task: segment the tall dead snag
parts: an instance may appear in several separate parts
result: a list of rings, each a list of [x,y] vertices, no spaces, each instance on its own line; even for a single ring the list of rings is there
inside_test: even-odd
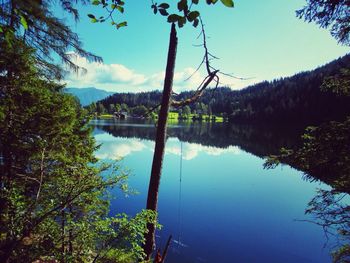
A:
[[[177,45],[178,41],[174,22],[171,26],[171,31],[170,36],[168,53],[166,70],[162,98],[157,127],[155,144],[155,148],[152,165],[151,175],[149,185],[147,201],[147,209],[157,211],[159,187],[160,184],[161,172],[164,154],[166,139],[166,132],[168,113],[171,102],[171,98],[175,65]],[[154,248],[155,238],[155,224],[148,224],[148,232],[145,236],[146,241],[144,247],[147,261],[151,256]]]
[[[156,142],[148,193],[147,202],[147,209],[157,211],[158,196],[162,166],[166,140],[166,132],[168,112],[170,106],[177,107],[181,107],[196,101],[201,97],[206,87],[214,80],[217,86],[219,82],[219,78],[217,74],[219,71],[209,65],[210,60],[217,58],[208,52],[203,24],[198,11],[191,9],[198,4],[199,0],[176,0],[177,12],[168,14],[168,10],[171,5],[165,2],[158,4],[151,0],[154,14],[159,14],[167,18],[168,23],[172,23],[170,37],[166,71],[160,112],[159,115],[156,136]],[[175,23],[181,28],[185,25],[187,21],[196,27],[201,23],[202,29],[201,33],[203,36],[203,46],[205,50],[205,54],[201,63],[196,71],[198,71],[204,63],[207,71],[207,76],[199,86],[192,97],[188,99],[180,101],[172,100],[171,98],[177,46],[177,39]],[[124,10],[124,2],[117,0],[106,0],[104,1],[94,1],[93,5],[101,6],[107,11],[106,15],[98,18],[92,14],[87,14],[93,23],[98,22],[104,22],[111,19],[111,24],[118,29],[127,26],[127,21],[120,22],[114,19],[115,13],[120,14],[116,10],[123,14]],[[148,224],[148,231],[145,235],[146,240],[143,248],[146,255],[146,259],[149,260],[153,251],[155,240],[155,224]],[[220,2],[227,7],[234,7],[233,0],[221,0]],[[220,1],[214,0],[206,0],[206,5],[214,5]],[[158,105],[149,111],[149,113],[160,106]]]

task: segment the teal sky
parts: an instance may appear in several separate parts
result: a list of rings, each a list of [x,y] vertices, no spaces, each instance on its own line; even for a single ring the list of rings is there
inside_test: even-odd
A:
[[[345,54],[350,51],[349,47],[338,45],[327,30],[321,29],[313,23],[309,24],[295,17],[295,10],[299,9],[305,4],[305,0],[267,0],[263,1],[255,0],[236,0],[234,8],[225,8],[220,2],[213,6],[208,6],[203,3],[198,6],[205,24],[210,52],[220,58],[213,63],[215,67],[226,73],[232,73],[237,77],[253,78],[245,81],[240,81],[226,77],[221,78],[222,83],[230,86],[235,90],[256,82],[292,75],[298,72],[313,69]],[[77,62],[88,69],[88,73],[84,76],[68,75],[66,79],[68,87],[86,87],[91,86],[116,91],[135,91],[161,89],[167,51],[170,25],[165,18],[158,15],[154,15],[150,6],[152,1],[125,0],[125,14],[119,16],[120,21],[128,20],[128,27],[117,30],[109,22],[92,24],[87,16],[88,12],[98,15],[102,14],[100,8],[93,6],[81,7],[81,18],[78,24],[71,23],[73,29],[79,34],[86,49],[104,58],[104,64],[97,65],[78,58]],[[175,86],[176,90],[194,89],[205,73],[198,73],[188,82],[183,81],[199,64],[202,58],[203,52],[202,48],[192,46],[201,43],[197,38],[199,31],[188,24],[183,28],[178,30],[179,46],[176,67]]]

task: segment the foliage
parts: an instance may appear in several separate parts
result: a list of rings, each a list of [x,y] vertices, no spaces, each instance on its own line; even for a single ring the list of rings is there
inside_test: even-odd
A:
[[[332,252],[333,262],[336,263],[345,263],[350,261],[350,247],[349,243],[350,237],[350,224],[349,226],[350,218],[350,207],[346,201],[347,195],[335,190],[318,190],[316,196],[309,202],[308,207],[305,213],[311,215],[314,223],[315,223],[323,228],[327,237],[337,235],[337,249]]]
[[[138,116],[146,116],[146,115],[148,112],[147,108],[143,105],[138,105],[140,106],[137,106],[131,109],[131,113]]]
[[[63,92],[61,86],[44,78],[36,67],[36,60],[33,49],[27,47],[21,40],[13,39],[10,46],[7,41],[1,41],[0,66],[0,155],[1,159],[0,172],[0,258],[5,262],[32,262],[36,260],[58,260],[62,262],[83,262],[90,261],[98,255],[106,253],[113,249],[118,249],[133,259],[128,262],[134,262],[141,257],[140,247],[146,224],[155,221],[155,214],[151,212],[142,212],[134,218],[129,219],[124,216],[108,218],[108,200],[105,192],[111,187],[117,186],[124,190],[127,174],[120,170],[117,164],[97,164],[93,153],[96,148],[90,129],[87,125],[88,119],[85,112],[73,97]],[[99,174],[104,171],[110,174],[103,177]],[[112,240],[115,244],[104,246]]]
[[[192,112],[200,112],[216,115],[227,115],[232,122],[242,122],[297,123],[316,124],[322,121],[344,119],[347,114],[350,114],[350,97],[342,96],[348,86],[344,83],[340,85],[340,81],[349,83],[349,76],[348,72],[345,68],[350,67],[350,56],[348,55],[312,71],[300,73],[290,77],[268,82],[263,82],[238,91],[223,87],[215,89],[207,89],[202,96],[200,100],[195,103],[186,106],[177,110],[187,115]],[[106,108],[111,104],[122,104],[131,108],[139,105],[143,105],[149,109],[153,108],[160,103],[161,95],[160,91],[150,91],[152,92],[130,93],[116,93],[98,102]],[[177,94],[177,99],[182,100],[193,96],[193,91],[186,91]],[[333,92],[336,87],[341,87],[337,93]],[[325,77],[326,79],[323,85],[322,84]]]
[[[156,213],[152,211],[143,210],[134,217],[130,217],[125,214],[119,214],[113,217],[101,219],[97,229],[93,232],[96,233],[94,242],[98,245],[97,252],[89,259],[95,262],[125,262],[129,263],[138,261],[143,259],[144,255],[141,245],[144,243],[144,234],[147,230],[147,223],[152,222],[156,222]]]
[[[339,191],[350,193],[350,153],[349,149],[350,141],[350,116],[343,122],[339,122],[333,121],[325,123],[317,127],[309,127],[303,137],[303,145],[299,148],[295,150],[289,150],[282,148],[279,156],[271,156],[265,165],[268,168],[273,168],[281,162],[289,164],[305,172],[308,179],[317,178],[331,185]]]
[[[350,4],[349,0],[306,0],[307,4],[301,9],[296,12],[298,17],[303,18],[308,22],[316,22],[320,27],[325,28],[330,28],[330,31],[333,37],[337,39],[339,43],[346,45],[350,45],[350,10],[349,8]]]
[[[340,241],[333,253],[333,262],[340,263],[349,262],[350,258],[350,215],[349,217],[350,206],[342,199],[346,199],[350,193],[350,153],[349,149],[350,141],[350,113],[345,106],[342,112],[338,113],[340,121],[335,121],[335,117],[329,121],[324,123],[317,127],[309,127],[303,137],[303,145],[293,150],[282,148],[280,155],[270,156],[265,163],[265,167],[272,168],[282,162],[290,164],[305,172],[307,178],[312,180],[319,179],[333,186],[331,190],[319,190],[318,194],[309,202],[306,213],[312,215],[314,219],[313,222],[323,227],[326,234],[332,234],[337,233],[340,237]],[[349,7],[350,3],[348,0],[307,0],[307,5],[302,9],[297,12],[297,16],[304,19],[309,22],[314,21],[324,28],[331,28],[331,33],[341,44],[350,45],[350,11]],[[349,76],[349,65],[342,65],[336,72],[329,76],[322,76],[321,80],[320,89],[324,92],[330,92],[341,99],[346,100],[349,96],[350,85]],[[343,116],[347,116],[344,121]]]
[[[332,120],[321,124],[317,127],[309,127],[303,137],[303,145],[293,150],[282,148],[279,155],[270,156],[265,163],[265,167],[269,168],[273,168],[282,162],[287,163],[303,171],[308,179],[313,180],[321,180],[332,186],[332,190],[320,190],[316,196],[311,200],[306,211],[307,214],[311,214],[314,218],[313,222],[323,227],[326,234],[337,232],[340,237],[340,241],[337,247],[332,254],[333,258],[333,262],[342,263],[349,262],[350,256],[350,231],[349,227],[350,223],[350,219],[349,215],[350,207],[343,199],[350,194],[350,153],[349,149],[350,141],[350,113],[345,106],[343,111],[338,114],[339,121]],[[324,78],[322,85],[320,85],[320,90],[324,92],[330,92],[335,96],[345,100],[349,97],[350,83],[348,66],[340,69],[330,76]],[[334,6],[332,8],[340,8],[344,1],[332,1]],[[350,43],[345,40],[336,35],[340,42]],[[335,28],[341,26],[338,20]],[[321,3],[317,8],[325,8]],[[326,1],[322,3],[329,3],[330,1]],[[344,119],[343,115],[348,116]]]
[[[331,77],[327,77],[324,81],[321,87],[321,90],[327,91],[331,91],[339,96],[350,96],[350,69],[346,68],[342,68],[339,73]]]
[[[53,4],[58,3],[66,13],[70,14],[77,20],[79,19],[78,12],[74,5],[78,2],[85,4],[90,2],[86,0],[76,1],[53,1],[55,0],[44,1],[8,0],[10,1],[1,1],[0,8],[0,37],[1,41],[6,41],[8,45],[12,45],[15,38],[19,38],[27,45],[33,48],[34,56],[38,70],[49,79],[56,78],[62,78],[62,71],[60,65],[53,63],[55,54],[67,65],[72,69],[76,71],[80,69],[73,61],[74,56],[77,54],[90,60],[99,61],[102,59],[84,50],[77,34],[73,32],[64,22],[64,20],[55,17],[51,10]]]
[[[224,103],[220,103],[225,107],[231,121],[258,121],[280,123],[290,122],[291,123],[304,123],[308,125],[314,125],[325,121],[338,120],[344,119],[350,112],[350,102],[349,97],[339,96],[329,89],[323,90],[319,89],[325,78],[331,79],[336,77],[342,68],[350,67],[350,56],[347,55],[326,65],[312,71],[300,73],[290,77],[270,82],[263,82],[239,91],[235,96],[226,95]],[[218,109],[215,102],[212,107],[214,113]]]
[[[198,27],[200,13],[196,10],[192,10],[193,5],[199,5],[199,0],[177,0],[176,9],[177,7],[177,12],[173,13],[169,13],[169,9],[171,9],[172,2],[166,3],[166,2],[158,4],[153,1],[151,7],[154,13],[155,14],[159,14],[167,18],[168,23],[177,23],[180,28],[184,26],[187,22],[192,23],[193,27]],[[126,1],[116,0],[95,0],[91,3],[96,6],[100,6],[106,10],[107,15],[98,18],[93,14],[88,14],[88,16],[91,20],[92,23],[100,22],[104,22],[110,19],[112,25],[119,29],[123,27],[127,26],[127,21],[117,21],[116,17],[121,14],[123,14],[125,10],[124,6]],[[234,7],[234,4],[232,0],[220,0],[226,7]],[[219,0],[205,0],[208,5],[215,5]],[[115,14],[117,11],[118,15]]]

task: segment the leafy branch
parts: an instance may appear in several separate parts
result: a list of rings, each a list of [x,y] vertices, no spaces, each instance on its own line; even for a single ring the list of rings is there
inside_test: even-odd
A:
[[[154,14],[159,14],[167,18],[167,22],[172,23],[176,23],[180,28],[184,26],[187,21],[195,27],[197,27],[200,21],[200,12],[196,10],[192,10],[193,5],[199,5],[199,0],[179,0],[176,5],[177,12],[169,13],[169,9],[171,8],[171,4],[164,2],[159,4],[151,0],[151,8]],[[96,6],[102,6],[102,8],[106,10],[107,14],[106,16],[97,17],[93,14],[88,14],[88,16],[91,20],[92,23],[100,22],[104,22],[111,19],[111,24],[118,29],[127,26],[127,21],[117,22],[115,10],[119,11],[119,15],[124,13],[125,7],[124,9],[125,2],[120,0],[93,0],[92,4]],[[234,4],[232,0],[221,0],[219,1],[227,7],[234,7]],[[215,5],[219,0],[206,0],[206,5]]]

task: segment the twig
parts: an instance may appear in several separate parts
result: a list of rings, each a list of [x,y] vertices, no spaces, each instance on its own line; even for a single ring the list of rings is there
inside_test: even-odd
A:
[[[171,238],[172,240],[172,235],[170,235],[168,239],[163,253],[162,258],[160,263],[164,263],[166,258],[168,249],[170,244]]]
[[[200,64],[194,72],[185,81],[189,80],[195,73],[199,71],[203,64],[205,64],[207,75],[200,84],[197,89],[195,93],[191,98],[182,100],[180,101],[172,100],[171,105],[171,106],[176,107],[181,107],[192,103],[196,101],[203,95],[204,91],[210,84],[214,79],[216,82],[216,86],[218,85],[219,79],[218,75],[219,70],[216,69],[210,65],[211,58],[217,58],[216,57],[209,53],[207,46],[205,30],[203,22],[200,16],[199,18],[201,26],[201,32],[198,37],[202,36],[203,37],[203,41],[202,45],[204,49],[204,55],[202,60]],[[209,56],[211,57],[210,59]]]
[[[40,178],[39,185],[36,197],[36,202],[38,201],[40,194],[42,186],[43,179],[44,173],[44,165],[45,151],[45,147],[44,147],[41,154],[40,171]]]

